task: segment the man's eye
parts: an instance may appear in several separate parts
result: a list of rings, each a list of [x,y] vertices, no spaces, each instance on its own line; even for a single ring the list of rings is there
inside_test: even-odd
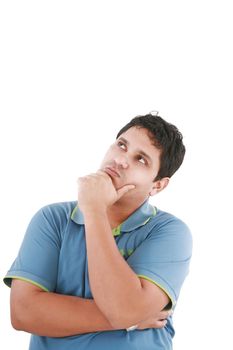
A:
[[[126,149],[126,145],[122,142],[120,140],[117,144],[120,148],[125,149]]]
[[[140,156],[138,156],[138,161],[141,163],[146,165],[147,162],[146,161],[144,157]]]

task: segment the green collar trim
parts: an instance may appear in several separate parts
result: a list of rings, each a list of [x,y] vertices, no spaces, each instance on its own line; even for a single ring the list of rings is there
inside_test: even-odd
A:
[[[121,231],[121,228],[122,224],[119,225],[119,226],[113,229],[112,228],[112,232],[113,236],[117,236],[120,235]]]
[[[157,213],[157,209],[148,202],[148,200],[147,200],[134,212],[122,223],[112,230],[112,231],[113,236],[118,236],[122,233],[125,232],[129,232],[134,230],[141,226],[142,226],[148,223],[150,219],[156,215]],[[71,216],[71,220],[80,225],[84,225],[84,218],[82,213],[77,204],[73,210]]]

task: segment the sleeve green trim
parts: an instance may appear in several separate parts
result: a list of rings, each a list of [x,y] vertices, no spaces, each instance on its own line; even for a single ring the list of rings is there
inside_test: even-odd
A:
[[[38,287],[47,292],[49,292],[49,290],[45,287],[40,284],[29,279],[17,276],[11,276],[9,275],[4,278],[4,281],[8,287],[11,287],[11,281],[7,281],[7,279],[17,279],[28,282]]]
[[[136,275],[139,277],[147,280],[151,282],[156,285],[166,293],[172,303],[172,307],[174,307],[176,303],[175,301],[163,286],[162,286],[158,283],[148,277],[144,275]]]
[[[72,221],[74,218],[74,216],[77,210],[78,210],[78,206],[76,205],[72,212],[71,217]]]

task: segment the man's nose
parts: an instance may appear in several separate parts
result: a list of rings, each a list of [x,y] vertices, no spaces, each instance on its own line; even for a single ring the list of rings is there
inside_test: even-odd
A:
[[[124,169],[128,168],[128,164],[129,166],[127,158],[123,156],[118,157],[120,156],[116,157],[114,160],[116,167],[117,167],[121,168],[120,167]]]

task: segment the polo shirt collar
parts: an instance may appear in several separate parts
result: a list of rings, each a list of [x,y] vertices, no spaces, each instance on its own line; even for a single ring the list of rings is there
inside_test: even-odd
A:
[[[116,228],[113,229],[112,232],[114,236],[120,235],[120,233],[125,232],[129,232],[134,230],[141,226],[145,225],[152,217],[156,215],[156,208],[150,204],[148,200],[147,200],[134,212],[122,223]],[[71,215],[71,219],[76,223],[82,225],[84,225],[84,219],[83,215],[81,211],[78,207],[78,204],[74,209]]]

